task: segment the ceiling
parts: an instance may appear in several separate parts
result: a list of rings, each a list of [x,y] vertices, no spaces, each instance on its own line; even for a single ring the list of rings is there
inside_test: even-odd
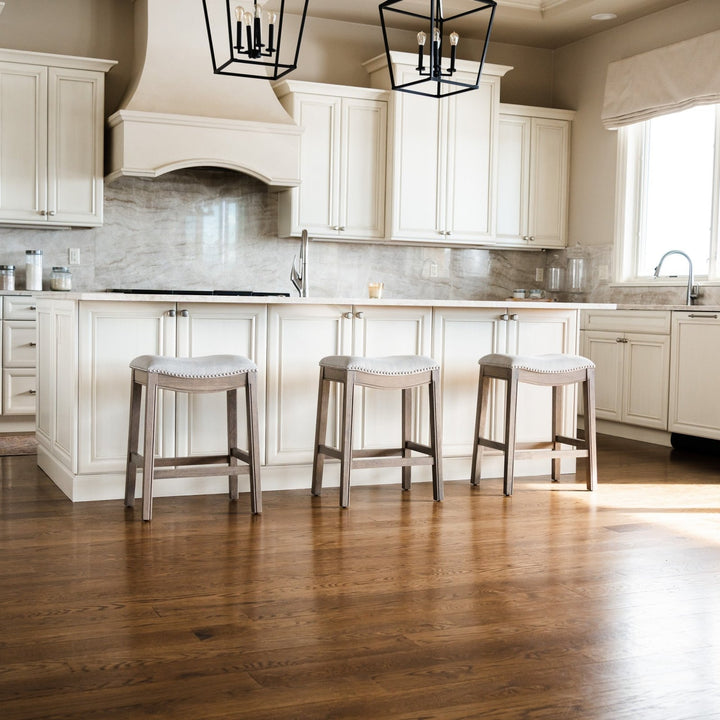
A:
[[[491,37],[493,41],[554,49],[591,35],[683,2],[687,0],[497,0],[497,8]],[[374,25],[379,24],[378,0],[310,0],[308,15]],[[613,13],[617,15],[616,19],[601,21],[592,20],[591,16],[600,13]],[[449,6],[454,0],[445,0],[445,5]],[[466,4],[469,0],[455,0]]]

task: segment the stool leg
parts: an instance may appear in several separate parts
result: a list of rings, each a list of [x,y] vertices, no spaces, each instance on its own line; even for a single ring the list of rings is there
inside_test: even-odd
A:
[[[484,377],[482,367],[479,374],[477,406],[471,470],[471,484],[478,485],[480,481],[481,471],[482,450],[478,440],[484,430],[487,412],[489,392],[489,378]]]
[[[143,520],[150,521],[152,517],[152,491],[154,471],[155,418],[156,414],[157,392],[157,378],[155,373],[148,373],[145,404],[143,458],[143,495],[142,506]]]
[[[311,491],[313,495],[318,496],[322,493],[322,480],[323,476],[325,455],[319,451],[320,446],[326,443],[330,381],[325,380],[324,373],[324,368],[320,367],[318,391],[318,397],[313,465]]]
[[[133,459],[133,455],[138,452],[139,429],[142,385],[135,381],[135,371],[131,370],[131,391],[129,417],[128,444],[126,471],[125,506],[130,507],[134,507],[136,484],[137,464]]]
[[[249,467],[249,477],[251,504],[251,513],[256,514],[262,513],[262,500],[260,470],[260,459],[257,398],[257,372],[248,372],[246,376],[246,409],[248,433],[248,440],[250,460]]]
[[[352,448],[353,412],[355,381],[355,372],[349,371],[346,375],[344,386],[340,449],[341,453],[340,470],[340,507],[349,507],[350,475],[352,463]]]
[[[508,496],[512,495],[514,478],[514,468],[516,433],[516,420],[518,379],[516,370],[512,370],[507,380],[505,418],[505,442],[504,473],[504,494]]]
[[[587,484],[587,488],[590,492],[595,489],[597,485],[597,452],[596,429],[595,404],[595,372],[593,367],[587,370],[586,380],[583,384],[585,415],[585,440],[588,451],[586,480]]]
[[[442,435],[441,410],[438,396],[439,382],[439,370],[436,369],[431,372],[431,379],[428,385],[430,418],[430,446],[432,451],[433,463],[432,468],[433,490],[433,496],[435,501],[442,501],[444,497],[444,489],[442,471],[442,451],[441,453]]]
[[[233,449],[237,449],[237,389],[234,388],[227,391],[226,396],[227,434],[228,462],[230,467],[234,467],[238,465],[238,460],[233,454]],[[235,474],[229,474],[229,495],[230,499],[235,501],[239,498],[238,485],[238,476]]]
[[[411,389],[405,388],[401,390],[402,396],[402,418],[401,422],[402,428],[402,439],[403,457],[407,458],[411,456],[411,450],[406,446],[411,439],[410,435],[411,427],[411,419],[412,408]],[[402,489],[406,491],[411,489],[411,466],[402,466]]]
[[[557,442],[557,438],[560,429],[562,416],[562,398],[559,396],[560,386],[552,386],[552,435],[551,433],[553,450],[561,450],[561,443]],[[551,461],[551,477],[554,482],[560,481],[561,461],[560,457],[553,457]]]

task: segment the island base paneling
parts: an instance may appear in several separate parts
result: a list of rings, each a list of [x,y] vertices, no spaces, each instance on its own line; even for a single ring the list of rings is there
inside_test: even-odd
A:
[[[310,489],[312,452],[320,357],[330,354],[421,354],[434,356],[443,366],[444,476],[450,480],[469,480],[479,357],[487,352],[577,352],[577,308],[569,306],[521,310],[502,307],[434,307],[429,303],[333,303],[294,301],[267,304],[251,302],[152,302],[139,299],[55,299],[48,295],[38,298],[39,362],[38,464],[71,500],[123,499],[130,384],[128,362],[137,354],[156,353],[182,356],[229,353],[246,355],[258,363],[263,464],[261,472],[263,490]],[[225,415],[212,403],[196,403],[167,394],[159,422],[157,454],[172,455],[178,447],[205,455],[224,434]],[[390,391],[368,391],[357,396],[355,446],[370,448],[386,441],[398,424],[401,400]],[[226,493],[227,481],[223,475],[209,478],[158,479],[153,493],[158,496]],[[520,430],[526,440],[545,439],[549,426],[549,399],[528,389]],[[354,472],[354,485],[396,483],[400,492],[400,471],[395,467]],[[550,475],[550,461],[536,459],[518,463],[517,475]],[[413,418],[413,434],[420,441],[427,435],[427,402],[419,404]],[[502,456],[489,454],[483,477],[502,476]],[[338,462],[328,462],[326,486],[339,485]],[[566,423],[574,424],[575,393],[566,394]],[[431,482],[429,468],[418,468],[413,480]],[[495,414],[495,427],[501,427],[502,409],[499,402]],[[240,478],[240,492],[248,492],[247,478]],[[563,472],[573,472],[574,465],[563,465]]]

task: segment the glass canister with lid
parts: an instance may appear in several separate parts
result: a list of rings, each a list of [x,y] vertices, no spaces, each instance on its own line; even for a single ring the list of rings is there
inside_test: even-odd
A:
[[[15,291],[15,265],[0,265],[0,291]]]
[[[34,291],[42,291],[42,270],[43,250],[26,250],[26,281],[25,286],[27,290]]]
[[[72,275],[67,266],[53,266],[50,278],[50,289],[54,291],[70,291],[72,288]]]

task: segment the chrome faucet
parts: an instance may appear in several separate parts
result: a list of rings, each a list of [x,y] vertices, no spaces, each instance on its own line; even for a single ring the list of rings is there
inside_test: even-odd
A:
[[[677,254],[686,258],[689,264],[688,279],[686,298],[686,305],[693,305],[693,300],[699,297],[699,290],[698,286],[694,285],[693,269],[692,260],[685,252],[677,250],[670,250],[662,256],[658,264],[654,269],[654,277],[658,278],[663,261],[670,255]]]
[[[300,268],[297,267],[297,256],[294,257],[290,277],[292,283],[295,287],[301,297],[308,297],[308,280],[307,276],[308,254],[308,242],[309,240],[307,230],[303,228],[301,239],[301,245],[299,262]]]

